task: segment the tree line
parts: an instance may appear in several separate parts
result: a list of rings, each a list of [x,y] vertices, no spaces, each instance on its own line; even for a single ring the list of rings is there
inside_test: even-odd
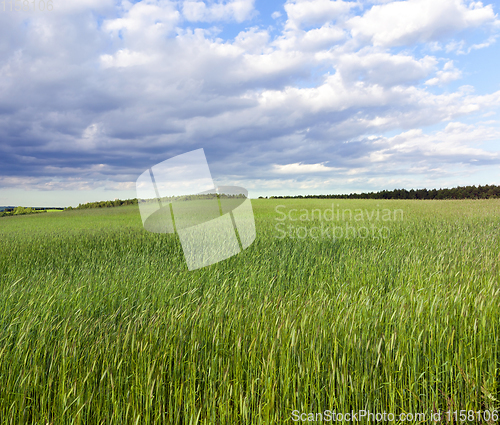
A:
[[[133,205],[137,205],[139,201],[138,198],[124,200],[116,199],[113,201],[106,201],[92,202],[81,204],[74,208],[69,206],[66,210],[82,209],[103,208],[116,207],[120,206]],[[245,194],[223,194],[212,193],[208,194],[188,195],[168,198],[161,198],[162,202],[182,201],[186,201],[206,199],[221,198],[245,198]],[[151,201],[155,202],[158,200],[156,198],[149,200],[145,200],[141,199],[141,201]]]
[[[450,189],[446,188],[434,189],[404,189],[384,190],[376,192],[370,192],[343,194],[309,195],[297,195],[271,196],[270,199],[291,199],[295,198],[312,199],[407,199],[430,200],[484,199],[496,198],[500,198],[500,186],[494,185],[477,186],[473,185],[471,186],[460,186]],[[106,208],[127,205],[137,205],[139,201],[136,197],[132,199],[94,202],[79,204],[77,208],[68,207],[67,210],[76,209],[101,208]],[[217,196],[216,194],[208,194],[206,195],[192,195],[174,198],[177,201],[184,201],[204,198],[204,199]],[[219,197],[235,198],[244,197],[244,195],[232,195],[218,194]]]
[[[317,199],[409,199],[432,200],[474,199],[481,199],[500,198],[500,186],[493,185],[477,186],[460,186],[449,189],[424,189],[410,190],[402,189],[386,190],[375,192],[353,193],[348,194],[310,195],[280,196],[271,196],[270,199],[283,199],[302,198],[306,199],[310,198]]]
[[[9,216],[19,215],[23,215],[37,213],[41,213],[48,212],[45,210],[31,208],[27,208],[20,206],[17,207],[13,209],[7,209],[3,211],[0,212],[0,217]]]
[[[138,198],[134,198],[125,200],[116,199],[113,201],[104,201],[92,202],[81,204],[81,202],[76,208],[69,207],[65,210],[82,209],[103,208],[116,207],[130,205],[138,205]]]
[[[500,186],[493,185],[473,186],[459,186],[451,189],[445,188],[427,190],[427,189],[408,190],[404,189],[384,190],[376,192],[370,192],[343,194],[311,195],[297,195],[271,196],[270,199],[292,199],[296,198],[311,199],[407,199],[430,200],[484,199],[500,198]],[[117,199],[113,201],[103,201],[80,204],[76,207],[68,207],[64,210],[84,209],[116,207],[130,205],[137,205],[139,201],[137,198],[123,200]],[[0,212],[0,217],[7,216],[30,214],[44,212],[44,210],[19,206],[13,209],[7,209]],[[233,198],[246,197],[241,194],[232,195],[220,194],[210,194],[206,195],[191,195],[177,198],[176,201],[183,200],[187,200],[204,199],[217,196],[224,198]]]

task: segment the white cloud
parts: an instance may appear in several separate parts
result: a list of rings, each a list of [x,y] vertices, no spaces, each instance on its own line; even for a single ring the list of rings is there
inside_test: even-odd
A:
[[[466,53],[464,49],[466,43],[465,40],[455,41],[457,40],[453,40],[448,43],[447,43],[445,47],[446,53],[454,52],[457,54],[464,54]]]
[[[168,0],[159,0],[157,1],[141,1],[130,6],[125,12],[123,17],[105,20],[103,24],[104,29],[114,34],[115,36],[120,35],[124,38],[131,44],[136,44],[144,49],[148,47],[146,43],[155,41],[167,35],[171,35],[174,31],[176,26],[180,21],[181,14],[176,9],[175,3]]]
[[[254,0],[232,0],[232,1],[212,3],[207,6],[205,2],[200,0],[194,1],[189,0],[183,2],[182,9],[183,15],[188,21],[195,22],[233,21],[242,22],[250,18],[254,11]]]
[[[356,81],[360,79],[371,84],[378,84],[384,86],[393,86],[403,84],[410,84],[415,83],[424,78],[436,68],[437,61],[434,57],[426,56],[419,60],[407,55],[401,54],[377,53],[370,53],[356,52],[358,53],[341,54],[338,60],[338,69],[345,81]]]
[[[281,111],[281,120],[275,120],[273,124],[282,128],[294,128],[294,126],[310,126],[313,121],[316,127],[324,129],[315,136],[323,142],[349,140],[367,133],[381,133],[397,128],[411,128],[432,125],[478,111],[485,111],[489,108],[500,106],[500,91],[488,95],[476,96],[469,93],[467,89],[449,94],[433,95],[425,90],[410,86],[383,87],[378,85],[369,85],[362,82],[346,85],[340,75],[336,74],[327,78],[323,84],[316,88],[305,88],[301,89],[290,87],[279,91],[265,90],[259,99],[263,114],[274,116],[276,111]]]
[[[96,123],[94,123],[90,125],[83,131],[82,136],[82,138],[87,139],[94,139],[99,132],[101,131],[100,126],[100,124]]]
[[[444,65],[443,70],[436,72],[436,77],[430,79],[425,82],[425,84],[430,85],[445,85],[453,81],[460,79],[462,76],[462,72],[453,66],[453,61],[449,61]]]
[[[439,42],[435,41],[428,43],[428,47],[431,52],[435,52],[442,51],[443,49],[443,48]]]
[[[272,44],[280,50],[291,52],[299,52],[313,56],[317,52],[329,50],[346,39],[347,35],[343,29],[328,23],[318,28],[314,28],[308,31],[300,30],[285,30],[282,35],[275,40]]]
[[[251,54],[258,54],[271,51],[268,44],[269,40],[269,33],[265,30],[261,30],[257,27],[253,27],[246,31],[242,31],[236,36],[234,44],[242,49],[243,52]]]
[[[473,160],[477,161],[484,160],[499,160],[500,156],[499,152],[492,152],[476,147],[479,143],[500,138],[500,129],[497,127],[489,127],[472,125],[468,125],[458,122],[450,122],[444,130],[429,134],[425,134],[421,129],[417,129],[404,132],[387,140],[390,146],[387,150],[393,152],[393,155],[402,154],[408,155],[409,154],[426,158],[430,158],[434,161],[442,160],[455,162],[456,161],[462,161],[469,162]]]
[[[336,169],[333,167],[328,167],[324,165],[324,163],[311,164],[295,163],[294,164],[278,165],[274,164],[273,168],[274,172],[282,174],[298,174],[321,173],[334,171]]]
[[[473,45],[469,47],[468,52],[469,53],[473,50],[477,50],[489,47],[490,46],[496,42],[496,39],[499,37],[496,35],[492,35],[494,36],[490,36],[485,42],[481,43],[473,44]]]
[[[348,21],[353,37],[372,43],[377,46],[387,46],[410,45],[415,43],[436,41],[468,28],[472,28],[496,23],[495,14],[491,5],[484,6],[481,2],[472,2],[468,4],[461,0],[409,0],[392,2],[387,4],[374,6],[362,16],[353,17]]]
[[[112,55],[101,55],[100,59],[102,64],[103,68],[120,67],[127,67],[147,64],[153,61],[155,58],[143,52],[134,52],[127,49],[122,49]]]
[[[322,25],[349,13],[352,8],[358,7],[358,3],[340,0],[288,0],[284,7],[288,17],[286,27],[290,29],[299,29],[308,25]]]
[[[328,49],[346,38],[346,32],[342,29],[336,26],[330,24],[326,24],[321,27],[312,29],[306,32],[300,32],[296,33],[298,39],[295,46],[297,49],[309,51],[317,51],[323,49]]]
[[[51,13],[62,14],[75,13],[84,12],[89,10],[100,11],[103,9],[110,8],[113,6],[114,2],[113,0],[79,0],[77,1],[65,1],[61,2],[57,1],[52,1],[53,7]],[[44,2],[48,5],[48,1]]]

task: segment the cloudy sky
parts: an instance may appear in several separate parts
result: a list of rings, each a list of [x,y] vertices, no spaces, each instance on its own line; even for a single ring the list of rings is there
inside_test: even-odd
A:
[[[332,0],[146,0],[134,2],[115,0],[52,0],[52,11],[40,11],[41,3],[36,0],[37,11],[14,11],[0,3],[0,205],[62,206],[97,200],[135,197],[135,181],[145,169],[170,157],[204,147],[215,183],[245,186],[251,195],[340,193],[400,188],[434,188],[473,184],[500,184],[500,85],[500,4],[465,0],[350,1]]]

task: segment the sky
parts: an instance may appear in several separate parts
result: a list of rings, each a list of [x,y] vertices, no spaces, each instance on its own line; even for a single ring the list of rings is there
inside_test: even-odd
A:
[[[150,167],[174,156],[203,147],[215,184],[243,186],[252,198],[260,196],[364,192],[400,188],[437,188],[500,183],[500,90],[499,3],[458,0],[357,1],[325,0],[191,0],[179,1],[55,0],[43,3],[38,0],[26,11],[10,11],[10,4],[0,5],[0,205],[66,206],[93,201],[134,198],[136,178]]]

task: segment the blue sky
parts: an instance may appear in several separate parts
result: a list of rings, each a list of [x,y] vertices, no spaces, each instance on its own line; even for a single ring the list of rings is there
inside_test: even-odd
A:
[[[500,184],[500,89],[499,4],[461,0],[353,1],[310,0],[146,1],[82,0],[72,2],[54,0],[53,11],[0,12],[0,205],[65,206],[90,201],[135,197],[135,180],[145,169],[173,156],[204,147],[215,183],[244,186],[251,195],[343,193],[400,188],[435,188],[474,184]]]

